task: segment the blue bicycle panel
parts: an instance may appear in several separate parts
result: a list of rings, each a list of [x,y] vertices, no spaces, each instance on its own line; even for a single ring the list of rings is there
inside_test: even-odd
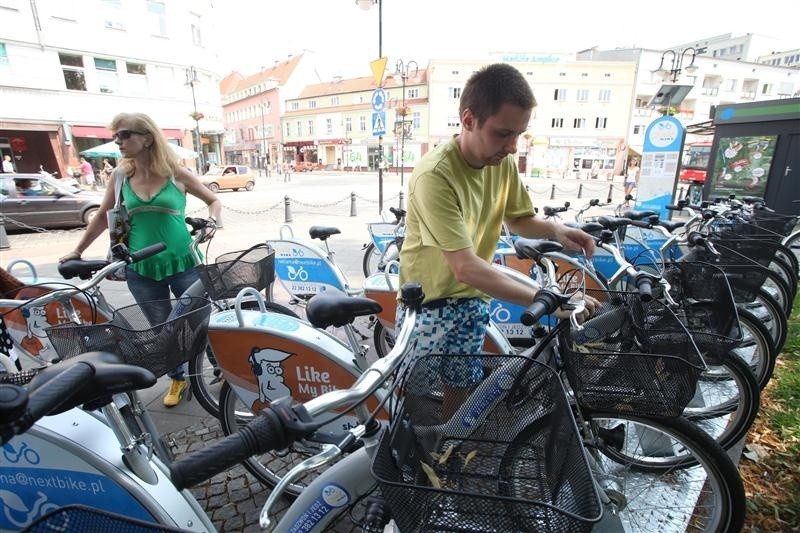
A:
[[[335,265],[325,257],[323,252],[312,245],[308,245],[289,240],[267,241],[275,250],[275,274],[290,293],[296,296],[305,296],[332,291],[345,292],[345,281]]]

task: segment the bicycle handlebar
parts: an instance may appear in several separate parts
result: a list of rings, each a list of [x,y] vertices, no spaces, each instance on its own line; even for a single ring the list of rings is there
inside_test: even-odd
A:
[[[536,294],[533,301],[521,315],[521,323],[526,326],[531,326],[540,320],[543,316],[551,314],[555,312],[561,304],[561,299],[559,294],[547,289],[540,289]]]

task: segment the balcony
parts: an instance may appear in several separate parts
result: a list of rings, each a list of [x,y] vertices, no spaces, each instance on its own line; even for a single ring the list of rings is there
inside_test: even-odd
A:
[[[701,94],[707,96],[717,96],[719,93],[719,87],[703,87],[701,91]]]
[[[756,92],[754,91],[745,91],[741,93],[740,98],[744,100],[755,100],[756,96]]]

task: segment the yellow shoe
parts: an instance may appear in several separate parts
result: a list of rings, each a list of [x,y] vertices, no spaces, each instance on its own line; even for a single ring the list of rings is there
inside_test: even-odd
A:
[[[179,404],[183,393],[187,386],[186,380],[180,380],[172,379],[169,391],[163,398],[163,404],[167,407],[172,407]]]

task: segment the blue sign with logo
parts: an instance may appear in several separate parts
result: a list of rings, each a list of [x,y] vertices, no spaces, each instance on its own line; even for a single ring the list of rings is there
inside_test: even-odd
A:
[[[385,110],[386,96],[385,90],[381,88],[376,88],[372,94],[371,99],[371,103],[373,110],[377,112]]]
[[[637,209],[658,211],[660,218],[668,219],[671,213],[664,207],[672,202],[677,181],[680,163],[680,155],[685,134],[684,125],[677,119],[670,116],[664,116],[653,120],[646,130],[639,177],[636,206]]]
[[[373,136],[382,136],[386,134],[386,118],[385,111],[372,112],[372,132]]]

